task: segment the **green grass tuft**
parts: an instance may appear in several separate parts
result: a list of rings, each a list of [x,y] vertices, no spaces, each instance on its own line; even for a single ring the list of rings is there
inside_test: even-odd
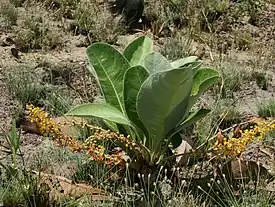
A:
[[[264,117],[275,117],[275,99],[271,99],[269,100],[264,102],[258,105],[258,110],[257,112],[259,116]]]

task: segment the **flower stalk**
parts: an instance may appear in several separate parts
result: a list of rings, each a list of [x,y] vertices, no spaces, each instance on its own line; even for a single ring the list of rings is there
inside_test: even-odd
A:
[[[127,149],[141,153],[141,149],[138,144],[132,141],[129,136],[125,136],[121,134],[107,130],[105,130],[99,127],[95,126],[82,122],[78,123],[74,121],[70,125],[71,127],[78,126],[87,127],[91,129],[96,129],[96,132],[91,136],[84,142],[81,142],[70,136],[63,134],[61,128],[67,123],[56,123],[53,118],[50,117],[48,113],[39,108],[32,105],[27,105],[27,116],[30,121],[36,125],[39,131],[43,136],[47,136],[51,137],[56,144],[61,147],[67,147],[73,152],[77,153],[85,151],[87,155],[89,155],[90,159],[95,161],[99,163],[105,163],[109,167],[117,165],[121,167],[125,167],[126,161],[122,157],[121,153],[116,153],[108,154],[105,147],[101,145],[97,144],[97,141],[117,141],[124,145]]]

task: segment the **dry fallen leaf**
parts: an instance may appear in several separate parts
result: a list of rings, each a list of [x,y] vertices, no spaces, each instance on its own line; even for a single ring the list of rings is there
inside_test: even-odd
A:
[[[24,120],[22,124],[21,125],[22,130],[27,133],[42,135],[39,131],[39,130],[36,125],[36,124],[31,122],[27,120]]]
[[[249,123],[255,123],[260,122],[266,120],[264,118],[260,117],[250,117],[248,120]]]
[[[246,181],[255,180],[257,181],[259,175],[265,177],[269,175],[269,174],[266,169],[261,166],[255,162],[251,161],[243,161],[242,159],[238,159],[238,160],[231,161],[231,168],[232,178],[236,180],[241,180],[243,181],[248,180]]]
[[[74,122],[79,123],[84,122],[84,123],[86,122],[85,119],[76,117],[63,116],[61,117],[57,117],[52,119],[57,123],[61,123],[61,124],[62,125],[62,123],[66,123],[66,124],[62,126],[61,127],[61,130],[64,135],[67,135],[73,137],[78,137],[82,134],[81,133],[76,127],[73,127],[70,125]]]
[[[38,182],[40,185],[47,186],[50,199],[53,201],[55,201],[68,197],[80,198],[88,196],[93,200],[113,200],[114,198],[106,195],[105,191],[101,189],[90,186],[85,184],[75,183],[71,180],[61,176],[56,176],[51,174],[41,173],[43,172],[32,171],[38,178]]]
[[[188,140],[187,138],[182,135],[181,135],[183,139],[181,144],[179,144],[181,145],[174,150],[176,151],[175,155],[179,155],[181,156],[177,156],[176,161],[178,165],[182,166],[186,165],[190,156],[190,154],[183,154],[186,153],[190,152],[193,149],[191,145],[189,144],[191,141],[189,143],[186,141],[184,140]],[[181,154],[183,155],[180,155]]]

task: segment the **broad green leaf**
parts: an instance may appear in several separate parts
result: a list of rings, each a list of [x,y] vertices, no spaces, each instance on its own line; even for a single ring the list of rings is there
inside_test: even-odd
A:
[[[143,130],[145,129],[139,118],[137,111],[137,96],[141,86],[148,77],[149,76],[148,72],[144,67],[140,66],[135,66],[128,69],[125,74],[124,81],[124,102],[127,115],[132,122],[138,127]]]
[[[104,120],[103,121],[109,129],[115,132],[119,132],[119,130],[116,123],[110,121]]]
[[[198,111],[194,112],[193,112],[190,114],[189,115],[176,129],[174,133],[177,133],[189,126],[195,123],[207,115],[210,111],[211,110],[205,109],[199,109]]]
[[[127,135],[130,135],[131,139],[131,140],[135,141],[139,141],[141,140],[137,138],[139,138],[139,133],[138,129],[134,126],[134,128],[132,128],[128,126],[124,126],[124,128],[126,132]]]
[[[155,73],[149,76],[143,84],[140,90],[138,95],[137,110],[140,118],[143,124],[147,130],[149,134],[148,142],[149,149],[154,151],[158,150],[158,146],[161,146],[163,140],[167,133],[177,126],[181,120],[187,108],[188,103],[188,99],[191,91],[192,85],[192,68],[185,68],[180,70],[178,69],[174,69],[162,72]]]
[[[100,104],[91,103],[87,104],[84,104],[77,106],[71,110],[66,114],[67,116],[86,117],[94,117],[99,118],[112,122],[125,125],[132,126],[132,125],[129,119],[122,114],[119,110],[112,106],[108,104]]]
[[[123,81],[124,75],[126,71],[130,66],[128,62],[122,54],[110,45],[102,43],[95,43],[87,48],[86,52],[88,56],[89,61],[93,68],[97,76],[102,92],[107,103],[113,106],[121,111],[125,113],[124,107],[123,92]]]
[[[131,66],[133,66],[140,65],[143,60],[149,53],[153,52],[153,43],[152,41],[149,37],[145,36],[141,36],[132,41],[126,48],[123,53],[124,57],[128,60]]]
[[[145,57],[143,64],[144,67],[148,70],[149,74],[154,74],[152,73],[160,72],[172,69],[172,67],[170,63],[164,56],[157,52],[153,52],[151,53]]]
[[[198,111],[194,112],[191,113],[187,118],[181,125],[185,125],[185,127],[189,126],[194,123],[196,122],[208,114],[211,110],[207,109],[199,109]]]
[[[188,64],[196,61],[197,60],[197,56],[190,56],[188,57],[179,59],[174,61],[170,63],[173,68],[179,68],[184,66]]]
[[[93,76],[97,79],[97,75],[96,72],[92,66],[93,65],[88,65],[87,68],[88,70],[92,75]]]
[[[201,94],[202,94],[212,85],[220,78],[219,73],[215,70],[208,68],[202,68],[204,69],[199,69],[195,75],[194,74],[194,79],[191,97],[190,97],[188,109],[189,109],[189,111],[199,98]]]
[[[206,91],[210,85],[211,86],[219,77],[219,73],[215,70],[208,68],[202,68],[204,69],[199,69],[194,76],[194,81],[193,83],[192,94],[190,95],[194,96],[198,94],[199,93]]]

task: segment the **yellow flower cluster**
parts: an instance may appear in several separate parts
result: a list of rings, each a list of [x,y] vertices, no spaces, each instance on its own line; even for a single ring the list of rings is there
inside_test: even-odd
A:
[[[82,148],[81,144],[71,137],[63,134],[61,131],[61,125],[55,122],[46,112],[39,108],[32,105],[28,105],[26,106],[28,119],[33,123],[35,124],[39,131],[43,136],[51,136],[58,146],[69,147],[72,152],[79,152],[83,149]]]
[[[96,129],[96,132],[92,135],[86,140],[86,148],[89,155],[94,159],[93,151],[89,150],[93,146],[100,146],[95,143],[98,141],[110,141],[117,142],[121,144],[126,148],[131,150],[135,152],[139,155],[144,155],[144,151],[143,145],[140,144],[131,140],[129,134],[128,136],[124,136],[124,135],[117,132],[111,132],[113,131],[103,129],[86,123],[73,121],[72,126],[78,126],[87,127],[91,129]],[[105,163],[108,165],[112,163],[115,163],[115,165],[120,165],[124,166],[126,165],[126,161],[121,159],[123,155],[120,150],[120,152],[116,152],[111,154],[105,154]],[[99,154],[103,154],[103,148],[97,148],[96,150]]]
[[[126,162],[123,158],[122,160],[121,154],[105,154],[105,149],[104,147],[93,142],[88,141],[87,143],[86,141],[84,148],[86,151],[87,155],[89,155],[91,160],[94,160],[98,162],[104,162],[107,166],[111,167],[110,166],[118,165],[122,168],[125,167],[126,163]]]
[[[95,160],[99,163],[104,163],[110,167],[116,165],[120,165],[122,168],[126,164],[124,160],[119,154],[106,154],[103,146],[99,145],[94,142],[89,141],[82,143],[71,137],[63,134],[61,130],[62,125],[60,123],[56,123],[46,112],[39,108],[32,105],[27,105],[27,111],[28,119],[37,126],[38,129],[43,136],[51,136],[58,146],[63,147],[67,147],[73,152],[78,152],[85,151],[90,156],[91,160]],[[112,132],[106,130],[100,129],[104,134],[99,133],[100,137],[97,139],[104,139],[104,136],[109,138],[114,137]],[[99,127],[91,126],[85,123],[81,123],[78,125],[86,126],[99,129]],[[71,127],[77,125],[74,121]],[[121,140],[123,135],[119,136]],[[95,138],[96,134],[92,136]]]
[[[270,122],[265,121],[261,121],[257,123],[257,125],[249,129],[244,130],[244,131],[240,130],[241,136],[238,138],[230,138],[228,139],[223,137],[221,141],[216,144],[216,150],[217,150],[222,153],[220,154],[231,156],[236,156],[240,154],[245,151],[246,147],[254,141],[256,140],[258,141],[262,141],[263,137],[269,133],[270,132],[275,130],[275,123],[274,121]]]
[[[40,133],[44,136],[57,135],[61,134],[61,132],[59,126],[55,123],[54,123],[52,118],[49,117],[48,113],[45,112],[39,108],[32,105],[27,105],[26,107],[29,120],[33,123],[35,123]]]
[[[126,147],[131,150],[134,150],[141,153],[141,147],[135,142],[131,140],[129,135],[127,136],[125,136],[116,132],[113,132],[109,130],[97,130],[93,135],[88,138],[88,140],[93,141],[101,140],[105,140],[116,141],[122,144]]]

